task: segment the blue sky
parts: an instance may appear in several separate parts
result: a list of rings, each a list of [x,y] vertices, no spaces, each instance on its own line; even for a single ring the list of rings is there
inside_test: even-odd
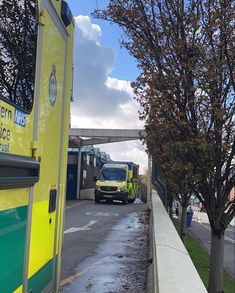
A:
[[[101,41],[102,45],[111,47],[115,50],[116,54],[116,60],[115,65],[113,71],[110,75],[117,78],[132,81],[134,81],[138,75],[138,71],[135,60],[129,54],[125,48],[120,48],[119,40],[122,33],[121,29],[117,26],[109,23],[105,21],[93,18],[92,19],[92,23],[97,24],[101,27],[102,31],[102,37]],[[74,16],[81,15],[86,15],[90,17],[92,12],[96,9],[103,9],[107,7],[109,0],[67,0],[70,7]]]
[[[143,129],[144,126],[138,117],[139,104],[135,101],[133,91],[129,82],[135,80],[138,74],[136,64],[134,60],[125,49],[120,49],[119,39],[121,35],[121,31],[116,25],[111,25],[107,22],[91,18],[91,13],[97,8],[104,9],[109,0],[67,0],[70,7],[75,18],[74,43],[73,66],[74,64],[74,86],[73,90],[74,100],[71,107],[71,123],[72,127],[84,128],[127,129]],[[101,151],[105,151],[110,155],[112,160],[128,161],[132,161],[140,165],[141,173],[147,168],[147,157],[144,151],[140,149],[140,142],[136,141],[107,144],[98,146]]]

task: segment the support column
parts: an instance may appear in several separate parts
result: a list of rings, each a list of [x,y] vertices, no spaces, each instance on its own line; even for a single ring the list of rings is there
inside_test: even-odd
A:
[[[79,199],[80,199],[80,187],[81,171],[81,148],[78,148],[78,153],[77,168],[77,194],[76,198]]]
[[[151,176],[152,178],[151,169],[151,158],[152,157],[148,156],[148,173],[147,188],[147,204],[149,205],[151,203],[152,187],[152,183]]]

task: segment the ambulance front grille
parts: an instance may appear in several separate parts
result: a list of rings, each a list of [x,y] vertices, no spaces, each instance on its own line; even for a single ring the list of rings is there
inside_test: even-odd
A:
[[[109,186],[102,186],[100,187],[101,191],[110,192],[116,192],[117,191],[117,187]]]

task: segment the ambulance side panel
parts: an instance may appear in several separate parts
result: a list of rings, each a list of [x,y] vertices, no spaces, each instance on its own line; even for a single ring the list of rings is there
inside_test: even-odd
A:
[[[1,64],[0,69],[1,73],[0,84],[0,258],[1,262],[0,269],[0,292],[5,293],[22,292],[22,288],[24,267],[24,257],[26,237],[26,229],[28,217],[29,194],[33,184],[26,184],[27,176],[23,177],[24,173],[31,172],[28,168],[30,164],[28,160],[33,160],[31,145],[33,138],[34,110],[34,86],[36,66],[37,26],[37,1],[30,0],[27,7],[25,6],[20,10],[17,1],[11,4],[10,8],[2,2],[0,6],[0,13],[1,17],[0,22],[1,29],[0,42],[0,60]],[[27,97],[28,105],[22,103],[19,109],[20,102],[13,103],[11,96],[18,96],[18,102],[21,98],[24,90],[25,80],[27,81]],[[23,63],[25,58],[28,58],[29,67],[21,66],[21,60]],[[22,31],[22,19],[23,15],[26,24]],[[21,45],[24,40],[27,45]],[[32,72],[29,77],[26,72]],[[14,25],[18,22],[19,26]]]
[[[19,85],[29,85],[28,90],[34,92],[26,106],[9,102],[8,96],[13,88],[8,86],[10,81],[18,82],[16,77],[13,81],[9,77],[0,78],[0,257],[1,261],[0,272],[0,293],[13,293],[31,292],[35,293],[59,291],[61,254],[65,197],[65,184],[67,165],[67,157],[70,99],[71,99],[72,71],[73,21],[66,27],[61,18],[61,0],[30,0],[21,3],[19,0],[15,0],[9,7],[4,2],[0,3],[1,20],[8,19],[7,24],[11,21],[12,29],[5,28],[10,37],[8,41],[10,51],[14,44],[21,44],[13,53],[19,56],[6,56],[8,48],[5,44],[5,35],[0,34],[0,72],[6,72],[11,67],[6,64],[15,58],[19,64],[22,60],[22,71],[17,69],[12,73],[19,72],[19,79],[26,74],[25,80]],[[24,35],[18,42],[16,36],[21,37],[23,29],[20,20],[26,18],[18,17],[23,12],[22,7],[28,7],[27,16],[31,26],[30,37]],[[32,84],[28,84],[29,74],[30,70],[34,70],[35,75],[31,74]],[[24,48],[30,48],[28,54],[17,52]],[[0,21],[1,29],[4,33],[4,27]],[[16,90],[16,96],[21,90]],[[8,91],[5,90],[7,83]],[[11,11],[11,16],[7,15]]]

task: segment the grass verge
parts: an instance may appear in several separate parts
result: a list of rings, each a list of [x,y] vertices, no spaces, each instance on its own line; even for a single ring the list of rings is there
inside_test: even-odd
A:
[[[186,243],[185,245],[196,268],[206,288],[207,288],[208,284],[209,270],[209,256],[207,252],[202,248],[198,241],[193,238],[190,234],[186,234]],[[235,291],[235,282],[233,279],[225,269],[224,271],[224,292],[227,293],[234,293]],[[179,230],[178,224],[176,227],[178,232]]]

